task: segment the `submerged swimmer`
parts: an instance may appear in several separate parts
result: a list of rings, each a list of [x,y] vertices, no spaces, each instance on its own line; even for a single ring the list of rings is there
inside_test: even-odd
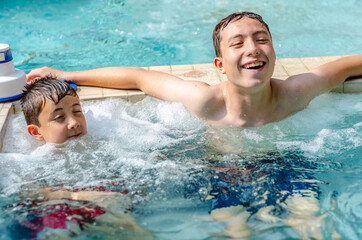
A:
[[[332,89],[350,77],[362,75],[362,55],[347,56],[325,64],[309,72],[292,76],[284,80],[272,78],[276,57],[272,42],[272,37],[267,24],[263,21],[262,17],[257,14],[249,12],[233,13],[220,21],[216,26],[213,33],[214,46],[216,55],[214,65],[220,73],[227,75],[227,81],[212,86],[204,82],[196,81],[185,81],[178,77],[161,72],[145,70],[141,68],[127,67],[112,67],[95,69],[86,71],[66,72],[46,67],[31,71],[27,76],[28,81],[51,74],[59,79],[66,79],[80,85],[85,85],[125,89],[140,89],[146,94],[167,101],[182,103],[187,109],[200,118],[213,125],[252,127],[261,126],[272,122],[279,121],[307,107],[310,101],[317,96]]]
[[[323,232],[325,225],[326,214],[320,214],[319,200],[320,190],[319,186],[320,182],[313,176],[314,160],[306,159],[302,152],[288,151],[286,152],[270,152],[247,156],[233,154],[221,155],[221,160],[215,154],[212,159],[206,161],[207,169],[192,174],[189,181],[186,185],[186,197],[200,196],[202,200],[210,203],[210,215],[216,221],[225,223],[224,235],[238,239],[251,237],[252,229],[248,224],[251,217],[269,224],[281,223],[292,228],[304,239],[323,239]],[[338,238],[339,234],[331,228],[331,238]]]

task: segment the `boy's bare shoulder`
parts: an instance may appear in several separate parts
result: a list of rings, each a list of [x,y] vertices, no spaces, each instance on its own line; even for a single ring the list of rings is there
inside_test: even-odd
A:
[[[218,111],[219,108],[222,107],[223,99],[223,94],[221,89],[220,84],[216,85],[210,85],[206,83],[202,82],[195,81],[194,83],[196,88],[193,92],[189,92],[189,96],[184,104],[185,107],[198,116],[202,118],[207,118],[213,112]]]
[[[300,110],[304,108],[309,104],[310,100],[309,96],[304,96],[303,83],[300,78],[304,76],[292,76],[285,80],[277,79],[271,79],[272,88],[274,93],[275,98],[277,99],[278,107],[284,109],[288,112],[292,113]]]

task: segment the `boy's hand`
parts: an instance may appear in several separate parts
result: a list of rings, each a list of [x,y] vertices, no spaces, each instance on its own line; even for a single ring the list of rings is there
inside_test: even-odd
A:
[[[27,82],[29,83],[38,78],[43,78],[49,76],[50,76],[55,79],[59,79],[59,80],[63,78],[62,75],[63,73],[64,72],[59,70],[47,67],[42,67],[44,68],[40,68],[33,70],[28,74],[27,75]]]

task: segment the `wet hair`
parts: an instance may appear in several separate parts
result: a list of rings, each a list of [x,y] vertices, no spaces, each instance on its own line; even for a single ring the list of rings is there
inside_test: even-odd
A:
[[[221,34],[220,36],[221,31],[225,29],[228,25],[228,24],[239,20],[243,18],[244,17],[246,17],[257,20],[264,26],[265,26],[270,36],[271,36],[271,34],[268,25],[266,24],[261,16],[257,14],[252,12],[248,12],[244,11],[245,12],[240,12],[231,14],[225,18],[220,21],[215,27],[213,33],[213,41],[216,57],[222,57],[220,46],[221,38]]]
[[[73,96],[78,96],[76,92],[68,83],[54,79],[55,78],[51,76],[47,76],[47,77],[36,80],[31,84],[26,86],[22,96],[20,100],[22,110],[26,120],[27,124],[33,124],[40,127],[39,116],[45,105],[47,99],[52,101],[57,105],[61,100],[61,99],[68,95]]]

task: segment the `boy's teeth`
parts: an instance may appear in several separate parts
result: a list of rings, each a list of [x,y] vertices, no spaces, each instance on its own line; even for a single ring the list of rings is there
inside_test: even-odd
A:
[[[248,64],[243,67],[247,68],[260,67],[263,65],[263,62],[256,62],[254,63]]]

